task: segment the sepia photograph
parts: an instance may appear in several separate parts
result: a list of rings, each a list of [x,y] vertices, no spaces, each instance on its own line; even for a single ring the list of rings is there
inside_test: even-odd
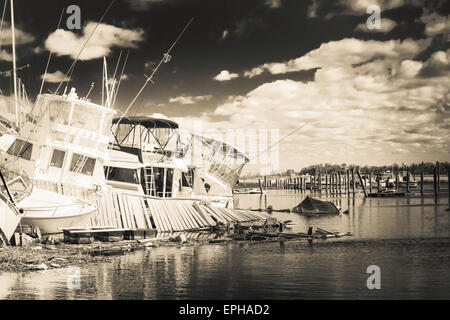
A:
[[[283,308],[279,303],[306,300],[450,300],[450,1],[440,0],[67,0],[0,0],[0,300],[94,300],[173,301],[163,309],[169,318],[276,317]]]

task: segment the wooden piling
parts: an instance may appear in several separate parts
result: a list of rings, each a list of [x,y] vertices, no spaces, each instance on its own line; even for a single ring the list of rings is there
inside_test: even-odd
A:
[[[355,170],[356,169],[352,168],[352,191],[353,197],[355,197],[356,191],[356,185],[355,174]]]
[[[399,187],[399,174],[398,170],[396,172],[395,181],[397,192],[400,188]]]
[[[341,172],[340,170],[338,174],[339,180],[339,194],[342,195],[342,179]]]
[[[328,187],[329,189],[328,182],[328,173],[329,172],[325,171],[325,186],[326,194],[328,194]]]
[[[422,197],[424,194],[424,164],[423,161],[421,167],[420,184],[420,190]]]
[[[372,193],[372,171],[370,171],[369,176],[369,194]]]
[[[363,192],[364,192],[364,196],[367,197],[368,195],[366,191],[365,182],[362,178],[362,177],[359,170],[357,170],[357,174],[359,178],[362,188]]]
[[[263,189],[261,181],[261,179],[258,179],[259,187],[261,195],[262,193],[263,195]]]
[[[436,197],[438,195],[437,182],[437,169],[438,168],[434,167],[433,172],[433,181],[434,193]]]
[[[407,168],[406,177],[407,181],[406,186],[406,192],[409,193],[410,191],[410,175],[409,168]]]
[[[319,192],[321,195],[322,191],[322,176],[320,171],[319,169],[318,178],[318,184]]]
[[[380,192],[381,190],[381,176],[378,172],[377,174],[377,192]]]
[[[347,191],[348,197],[350,197],[350,172],[351,171],[347,170],[347,179],[346,177]]]
[[[437,182],[437,190],[439,193],[440,189],[440,167],[439,162],[436,162],[436,166]]]
[[[448,191],[449,203],[449,207],[450,205],[450,167],[448,164],[446,168],[447,169],[448,181]]]

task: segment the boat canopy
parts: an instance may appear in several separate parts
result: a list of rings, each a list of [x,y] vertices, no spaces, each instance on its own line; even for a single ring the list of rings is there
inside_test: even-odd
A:
[[[136,125],[140,125],[148,129],[162,129],[166,128],[171,129],[178,129],[179,125],[175,122],[170,120],[147,117],[140,117],[134,116],[136,117],[129,117],[117,118],[113,119],[113,124]]]

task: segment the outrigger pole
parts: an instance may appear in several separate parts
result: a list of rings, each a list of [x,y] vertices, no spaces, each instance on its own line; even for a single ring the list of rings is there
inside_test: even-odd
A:
[[[117,123],[117,124],[121,124],[120,123],[123,118],[134,104],[139,97],[150,82],[154,84],[153,79],[153,78],[163,63],[168,63],[171,59],[170,53],[186,31],[194,20],[194,18],[191,18],[191,19],[188,23],[175,41],[166,53],[165,53],[157,66],[149,77],[146,76],[147,79],[142,87],[133,100],[122,115]]]
[[[19,127],[19,116],[18,103],[17,82],[16,58],[15,37],[15,32],[14,11],[14,0],[11,0],[10,4],[11,10],[11,21],[12,39],[12,43],[13,65],[13,76],[14,86],[15,108],[16,127]]]

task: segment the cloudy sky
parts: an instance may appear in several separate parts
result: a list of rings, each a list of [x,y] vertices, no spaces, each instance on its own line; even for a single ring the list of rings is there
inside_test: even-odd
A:
[[[298,168],[316,163],[349,163],[370,165],[422,161],[449,160],[450,142],[449,93],[450,75],[449,52],[449,1],[386,0],[117,0],[95,32],[96,24],[111,1],[47,0],[35,1],[15,0],[18,66],[31,65],[18,73],[32,98],[37,94],[50,50],[54,53],[44,91],[54,91],[89,37],[69,84],[84,96],[92,83],[96,83],[90,97],[95,102],[101,102],[102,59],[106,56],[111,75],[122,51],[122,64],[128,51],[129,56],[116,104],[116,109],[125,110],[158,61],[191,18],[195,20],[173,51],[170,63],[163,65],[155,79],[155,84],[147,88],[131,110],[132,114],[165,116],[176,120],[185,128],[193,130],[200,125],[221,132],[232,129],[241,129],[243,134],[278,132],[279,140],[295,131],[278,146],[280,169]],[[5,16],[0,53],[0,67],[3,72],[11,69],[11,32],[8,11]],[[81,8],[81,30],[69,31],[65,22],[70,15],[63,15],[61,29],[56,30],[62,9],[73,4]],[[367,28],[368,8],[375,5],[381,8],[380,29]],[[3,73],[0,82],[3,94],[10,94],[11,80]],[[265,149],[262,142],[252,150],[243,150],[254,154]]]

